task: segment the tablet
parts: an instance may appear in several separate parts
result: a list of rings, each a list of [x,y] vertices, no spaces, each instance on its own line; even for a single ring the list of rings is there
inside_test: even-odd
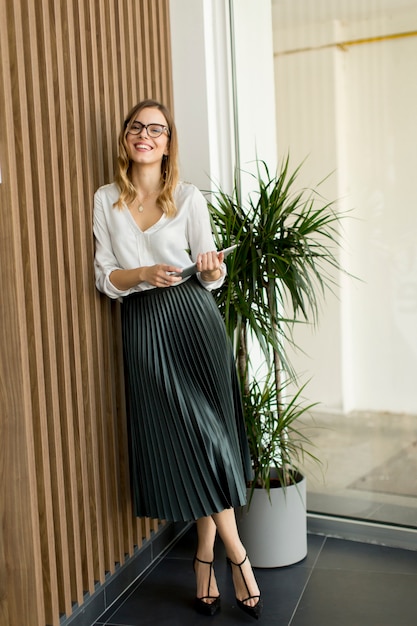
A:
[[[194,263],[184,268],[183,269],[181,273],[174,273],[172,274],[176,276],[180,276],[183,278],[187,277],[196,273],[198,272],[196,263]],[[232,252],[237,248],[237,244],[235,244],[220,251],[218,252],[223,252],[225,258]]]

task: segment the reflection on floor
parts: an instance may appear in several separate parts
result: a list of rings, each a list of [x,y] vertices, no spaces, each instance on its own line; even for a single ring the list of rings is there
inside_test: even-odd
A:
[[[415,599],[417,584],[417,561],[416,552],[330,538],[309,535],[307,558],[296,565],[274,569],[257,569],[256,574],[264,599],[264,613],[258,622],[264,626],[414,626],[417,622],[417,606]],[[253,624],[254,620],[240,611],[236,606],[231,579],[223,547],[217,545],[215,571],[222,598],[222,611],[213,618],[198,615],[192,609],[192,599],[195,583],[191,564],[195,548],[195,529],[193,526],[154,568],[130,587],[126,592],[97,622],[95,626],[196,626],[212,624],[217,626]]]
[[[313,417],[313,424],[306,426],[306,432],[314,444],[312,451],[323,463],[321,467],[311,461],[306,461],[305,468],[308,481],[308,508],[311,512],[345,516],[381,522],[417,527],[417,416],[376,413],[356,413],[347,415],[323,413],[316,413]]]

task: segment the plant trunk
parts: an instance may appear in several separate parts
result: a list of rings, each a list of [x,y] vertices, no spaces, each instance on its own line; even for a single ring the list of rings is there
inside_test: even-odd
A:
[[[239,376],[240,381],[243,381],[243,387],[242,391],[245,396],[248,396],[250,392],[249,385],[248,359],[247,336],[246,326],[245,322],[242,322],[239,328],[239,343],[238,352],[237,365]]]
[[[283,389],[283,369],[281,359],[278,350],[274,349],[273,350],[274,376],[277,401],[277,416],[278,420],[282,420],[282,414],[284,405],[282,389]],[[279,340],[279,329],[277,321],[276,299],[273,292],[274,287],[272,282],[268,282],[267,289],[267,294],[268,302],[271,313],[273,331],[277,344]],[[285,459],[281,456],[281,465],[283,481],[285,485],[291,484],[291,480],[289,476],[289,470],[286,465]],[[287,433],[284,431],[281,436],[283,438],[287,437]]]

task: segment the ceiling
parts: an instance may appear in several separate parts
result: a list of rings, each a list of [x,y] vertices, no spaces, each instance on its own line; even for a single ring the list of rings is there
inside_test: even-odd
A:
[[[272,0],[273,21],[278,20],[288,25],[293,24],[299,24],[314,22],[326,22],[330,20],[343,20],[362,19],[405,9],[413,8],[417,9],[417,0]]]

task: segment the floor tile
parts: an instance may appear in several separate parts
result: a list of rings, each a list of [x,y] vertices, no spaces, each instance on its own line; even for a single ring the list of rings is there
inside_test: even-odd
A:
[[[316,569],[330,569],[334,570],[373,572],[394,574],[399,573],[417,576],[417,552],[409,550],[402,550],[378,545],[349,541],[345,541],[341,539],[328,538],[317,560]]]
[[[136,626],[140,625],[183,626],[187,624],[199,625],[207,623],[207,617],[198,615],[193,608],[193,598],[195,582],[190,559],[165,558],[163,562],[143,581],[109,619],[110,624]],[[216,618],[216,625],[241,623],[241,618],[235,615],[229,593],[224,593],[222,612]],[[228,575],[226,563],[220,565],[215,569],[219,587],[229,590],[229,584],[225,581]]]
[[[414,626],[417,622],[417,606],[414,598],[417,587],[417,577],[403,574],[397,574],[335,570],[314,570],[290,626]]]

